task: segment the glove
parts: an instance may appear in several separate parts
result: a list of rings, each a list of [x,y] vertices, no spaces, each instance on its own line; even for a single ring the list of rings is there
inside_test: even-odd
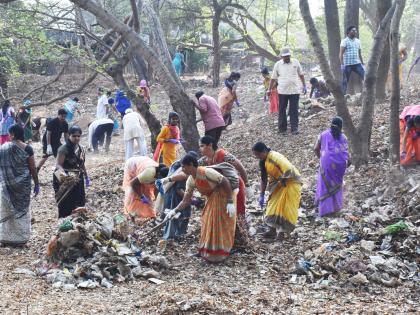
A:
[[[179,142],[179,140],[175,139],[169,139],[169,142],[173,144],[178,144]]]
[[[155,185],[158,190],[160,194],[164,195],[164,192],[163,183],[161,179],[157,179],[155,182]]]
[[[145,204],[150,204],[150,199],[144,195],[143,194],[140,198],[141,201]]]
[[[194,197],[191,199],[191,205],[195,206],[199,206],[201,203],[202,202],[198,199]]]
[[[36,197],[39,193],[40,192],[40,188],[39,184],[38,184],[34,186],[34,194]]]
[[[246,188],[246,199],[251,200],[253,196],[253,191],[252,187],[248,186]]]
[[[231,218],[235,216],[236,210],[235,205],[234,207],[234,203],[228,203],[227,206],[227,212]]]
[[[305,96],[307,93],[307,88],[306,83],[303,87],[302,92]]]
[[[404,160],[406,159],[407,155],[406,151],[403,151],[401,154],[401,159]]]
[[[48,145],[47,148],[47,155],[53,155],[53,150],[51,145]]]
[[[239,108],[240,104],[239,99],[238,101],[236,98],[235,103]]]
[[[86,188],[90,187],[91,181],[90,183],[90,179],[87,175],[85,178],[85,184]]]
[[[164,220],[168,220],[175,219],[179,218],[181,214],[181,212],[176,212],[175,209],[165,209],[165,211],[163,211],[167,214],[166,215]]]
[[[179,143],[184,144],[187,142],[183,139],[179,139]]]
[[[341,71],[344,72],[346,67],[345,65],[341,64]]]
[[[258,202],[261,208],[264,208],[265,202],[265,197],[264,195],[260,195],[259,200],[258,198]]]

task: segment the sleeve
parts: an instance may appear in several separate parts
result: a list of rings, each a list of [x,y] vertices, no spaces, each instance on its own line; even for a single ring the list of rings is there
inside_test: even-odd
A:
[[[200,111],[204,112],[207,112],[208,107],[207,104],[207,100],[203,97],[201,97],[198,102],[198,106],[200,110]]]
[[[168,127],[164,126],[161,130],[161,131],[157,137],[157,142],[162,143],[164,143],[164,140],[169,139],[168,136],[168,129],[169,131]]]
[[[205,175],[208,180],[217,184],[220,184],[223,180],[224,176],[215,170],[210,168],[205,168]]]
[[[279,60],[278,63],[277,61],[275,65],[274,65],[272,74],[271,79],[278,79],[279,75],[278,73],[278,69],[277,69],[279,64]]]
[[[297,73],[300,77],[303,73],[302,68],[300,62],[296,60],[297,68]]]
[[[141,183],[145,184],[154,182],[156,175],[156,168],[152,167],[148,167],[140,173],[137,177],[140,183]]]
[[[346,39],[343,39],[340,44],[340,47],[346,48]]]
[[[186,182],[186,192],[190,192],[194,190],[196,187],[194,178],[191,176],[189,176]]]
[[[227,152],[225,152],[224,158],[224,162],[230,163],[235,161],[236,159],[237,158],[233,155]]]

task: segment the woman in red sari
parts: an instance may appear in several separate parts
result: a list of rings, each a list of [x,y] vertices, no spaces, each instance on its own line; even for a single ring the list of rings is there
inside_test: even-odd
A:
[[[201,222],[202,224],[199,245],[199,253],[201,257],[210,262],[220,262],[226,259],[229,255],[234,243],[236,220],[236,207],[235,203],[236,197],[229,180],[217,171],[209,167],[198,166],[198,162],[196,158],[190,155],[186,155],[181,162],[182,166],[182,171],[189,176],[186,185],[186,190],[183,199],[179,205],[168,213],[168,218],[172,218],[179,212],[186,208],[191,202],[194,190],[197,189],[202,195],[206,197],[206,202],[202,213]]]
[[[209,136],[205,136],[200,139],[200,151],[203,156],[198,162],[200,166],[209,166],[225,162],[231,164],[237,171],[239,175],[239,191],[237,195],[237,225],[235,239],[235,247],[241,247],[246,246],[248,242],[248,232],[245,211],[246,198],[252,198],[252,190],[249,185],[247,175],[245,169],[240,161],[233,155],[223,149],[218,147],[213,137]]]
[[[401,159],[400,163],[405,166],[412,165],[420,164],[420,114],[415,116],[409,116],[400,123],[401,143]]]

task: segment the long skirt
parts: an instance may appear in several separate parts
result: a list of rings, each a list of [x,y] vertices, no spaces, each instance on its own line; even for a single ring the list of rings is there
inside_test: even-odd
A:
[[[266,224],[276,229],[280,232],[285,232],[289,233],[293,231],[298,219],[298,211],[301,195],[301,184],[292,180],[288,180],[286,186],[282,186],[280,183],[275,186],[268,200],[265,218]]]
[[[230,217],[226,210],[227,202],[227,197],[224,191],[220,188],[216,188],[208,197],[202,214],[201,221],[202,225],[199,246],[199,252],[204,259],[210,262],[220,262],[226,259],[229,255],[234,243],[236,220],[236,216]]]
[[[153,208],[154,192],[154,184],[140,184],[135,191],[130,187],[125,187],[124,211],[127,216],[135,218],[135,217],[143,219],[144,218],[155,218],[156,214]],[[147,199],[146,203],[139,197],[144,195]]]
[[[248,225],[246,221],[245,211],[246,195],[246,188],[243,180],[240,177],[239,182],[239,191],[237,195],[237,216],[235,236],[235,242],[234,244],[235,248],[242,248],[247,246],[249,242],[249,238]]]
[[[26,244],[29,241],[31,233],[31,216],[30,211],[26,212],[22,217],[15,218],[11,209],[7,207],[5,201],[4,203],[2,199],[0,209],[0,218],[11,216],[8,220],[0,224],[0,243],[7,245],[13,245],[17,246]]]
[[[343,192],[342,187],[343,179],[346,167],[344,161],[344,165],[340,165],[339,167],[330,167],[325,170],[321,167],[318,173],[316,196],[315,201],[319,208],[319,215],[324,216],[328,214],[336,212],[342,209],[343,203]],[[335,163],[330,165],[336,165]]]
[[[85,206],[86,199],[85,197],[84,178],[83,173],[80,173],[79,180],[77,184],[71,188],[70,192],[66,194],[63,199],[64,194],[57,195],[61,185],[55,175],[53,175],[53,187],[56,194],[56,202],[58,202],[59,218],[67,217],[71,215],[73,210],[79,207]]]

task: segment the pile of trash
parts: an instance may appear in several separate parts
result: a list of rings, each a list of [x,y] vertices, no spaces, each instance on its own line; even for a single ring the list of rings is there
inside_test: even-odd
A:
[[[48,282],[56,288],[74,289],[79,288],[92,289],[100,286],[110,288],[115,283],[131,281],[134,277],[143,277],[154,283],[159,284],[164,282],[159,279],[161,271],[171,267],[165,257],[152,255],[142,251],[138,235],[134,225],[127,221],[124,215],[120,214],[110,217],[106,215],[97,216],[83,208],[77,208],[71,219],[66,219],[59,225],[57,233],[51,237],[47,247],[47,255],[48,263],[37,267],[36,274],[45,276]]]

